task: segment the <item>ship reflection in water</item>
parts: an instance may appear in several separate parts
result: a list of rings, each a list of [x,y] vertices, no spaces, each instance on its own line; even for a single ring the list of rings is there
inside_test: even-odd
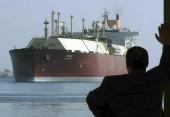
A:
[[[3,78],[1,79],[0,80],[0,112],[2,117],[91,117],[92,115],[87,106],[85,102],[85,98],[87,94],[90,90],[95,88],[99,86],[100,82],[54,82],[50,83],[48,82],[24,83],[20,83],[14,82],[14,79],[8,78],[7,79]]]

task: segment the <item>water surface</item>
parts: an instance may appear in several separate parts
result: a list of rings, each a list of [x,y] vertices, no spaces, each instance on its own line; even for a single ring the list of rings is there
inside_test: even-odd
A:
[[[92,117],[92,115],[87,106],[85,102],[86,95],[87,95],[89,91],[99,86],[100,82],[48,82],[44,83],[40,82],[32,83],[20,83],[14,82],[14,79],[2,79],[4,78],[0,79],[0,112],[1,116],[6,117]]]

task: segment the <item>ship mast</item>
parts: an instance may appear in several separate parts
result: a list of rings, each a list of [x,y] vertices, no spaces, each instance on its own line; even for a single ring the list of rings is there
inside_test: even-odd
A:
[[[44,22],[45,27],[44,30],[45,40],[47,40],[48,36],[48,27],[47,26],[49,23],[46,18]]]
[[[59,11],[57,14],[58,18],[57,23],[58,23],[57,28],[57,38],[59,36],[60,24],[60,17],[61,13]]]
[[[93,36],[95,39],[95,21],[93,21],[92,24]]]
[[[82,35],[84,38],[84,34],[85,24],[84,25],[85,20],[86,19],[82,18]]]
[[[46,47],[48,36],[48,27],[46,26],[50,23],[46,20],[48,19],[45,19],[44,24],[45,25],[44,32],[44,43],[43,47],[47,48]]]
[[[57,36],[58,30],[58,21],[57,20],[53,21],[55,22],[55,36]]]
[[[56,12],[52,11],[51,16],[51,36],[54,36],[54,17],[55,13]]]
[[[104,18],[103,23],[103,37],[105,37],[105,32],[107,24],[108,16],[109,13],[106,9],[105,7],[105,11],[103,17]]]
[[[71,28],[70,26],[71,30],[70,28],[71,34],[71,38],[73,34],[72,29],[72,24],[73,22],[72,21],[74,17],[72,15],[70,16],[71,20]]]
[[[96,45],[97,43],[96,51],[98,54],[98,46],[99,48],[98,44],[99,32],[99,28],[98,23],[100,22],[96,21],[95,26],[96,30],[95,28],[96,32]]]

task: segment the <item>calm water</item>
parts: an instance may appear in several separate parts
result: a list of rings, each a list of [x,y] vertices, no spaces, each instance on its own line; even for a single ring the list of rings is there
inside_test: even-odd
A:
[[[90,113],[85,102],[85,98],[88,92],[93,89],[99,86],[100,82],[64,82],[42,83],[18,83],[13,81],[15,80],[11,79],[0,79],[0,116],[5,117],[92,117],[91,111]]]

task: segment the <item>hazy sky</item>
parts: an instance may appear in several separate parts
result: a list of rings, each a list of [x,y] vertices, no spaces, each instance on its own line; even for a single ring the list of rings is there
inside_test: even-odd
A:
[[[10,49],[14,48],[14,44],[18,48],[24,48],[31,39],[33,37],[38,37],[43,35],[43,22],[46,18],[50,20],[50,15],[52,10],[61,12],[61,19],[67,23],[71,22],[69,20],[71,13],[74,17],[73,30],[81,30],[81,19],[85,17],[86,21],[85,24],[90,27],[91,21],[96,20],[101,20],[105,7],[110,13],[110,18],[115,18],[115,14],[119,12],[122,27],[127,27],[132,30],[139,31],[140,35],[137,41],[137,45],[141,46],[145,48],[149,51],[150,59],[150,67],[158,65],[161,52],[161,46],[154,38],[154,33],[157,32],[157,28],[163,21],[163,0],[0,0],[0,70],[7,68],[12,69],[12,66],[9,54]]]

